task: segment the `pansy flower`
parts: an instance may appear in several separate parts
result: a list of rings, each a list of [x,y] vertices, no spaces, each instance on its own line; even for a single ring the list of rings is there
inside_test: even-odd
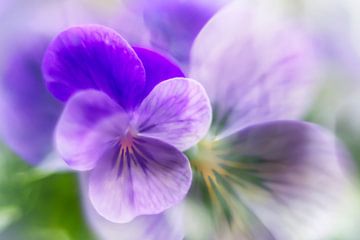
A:
[[[204,239],[319,239],[326,230],[326,226],[333,224],[331,214],[335,211],[346,185],[341,163],[348,158],[344,150],[334,136],[323,129],[313,124],[297,121],[305,111],[316,85],[313,69],[315,65],[311,44],[299,25],[293,24],[271,5],[266,3],[245,3],[235,1],[216,14],[201,31],[194,43],[191,54],[190,76],[203,84],[209,96],[213,109],[212,125],[207,137],[188,153],[194,172],[194,182],[191,192],[195,199],[209,207],[215,227],[211,233],[205,233]]]
[[[43,71],[48,89],[58,99],[67,103],[58,123],[55,135],[56,145],[60,154],[70,167],[79,171],[89,171],[89,197],[94,207],[102,216],[114,222],[128,222],[138,215],[157,214],[178,203],[188,191],[192,179],[189,161],[182,152],[198,142],[207,132],[211,118],[210,103],[202,86],[196,81],[184,78],[179,68],[164,57],[147,49],[133,48],[116,32],[108,28],[96,25],[89,25],[70,28],[61,33],[52,41],[45,54],[43,62]]]
[[[54,150],[52,138],[55,125],[62,108],[62,103],[53,98],[45,88],[43,78],[40,73],[41,60],[49,38],[33,32],[27,32],[26,34],[16,35],[12,39],[29,39],[26,43],[16,40],[4,45],[1,74],[0,93],[1,100],[0,105],[1,114],[0,118],[0,136],[4,142],[8,146],[23,159],[33,165],[55,170],[65,169]],[[135,12],[115,4],[112,14],[106,17],[97,15],[90,17],[84,15],[84,10],[89,10],[89,6],[82,3],[65,4],[70,23],[82,22],[97,19],[97,21],[106,22],[119,31],[134,43],[145,45],[145,35],[146,27],[139,23],[143,18],[151,34],[152,46],[170,54],[187,64],[190,47],[196,35],[207,21],[224,2],[218,0],[210,3],[204,0],[188,1],[181,1],[175,0],[167,1],[159,0],[150,2],[142,0],[128,3],[130,9],[137,6],[143,10]],[[30,27],[46,31],[47,35],[65,24],[55,12],[53,19],[57,16],[60,20],[43,21],[44,6],[39,10],[37,5],[36,10],[37,15],[35,24],[31,22]],[[63,7],[61,4],[55,8],[50,4],[46,6],[47,12]],[[76,8],[76,17],[68,7]],[[15,47],[9,47],[10,43]]]

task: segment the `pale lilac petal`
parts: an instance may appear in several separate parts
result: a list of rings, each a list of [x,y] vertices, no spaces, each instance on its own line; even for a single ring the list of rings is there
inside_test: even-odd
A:
[[[172,146],[158,140],[144,137],[137,136],[131,139],[131,145],[126,147],[115,147],[112,152],[104,156],[91,173],[89,181],[89,193],[90,199],[94,207],[100,215],[113,222],[123,223],[131,221],[137,216],[141,215],[158,214],[180,202],[187,193],[191,183],[192,176],[189,162],[185,155]]]
[[[197,82],[193,80],[184,78],[176,78],[162,82],[156,86],[150,94],[144,99],[136,113],[137,117],[135,124],[138,132],[143,135],[156,138],[173,145],[181,150],[187,149],[197,143],[208,131],[211,120],[211,108],[209,100],[203,87]]]
[[[214,119],[213,125],[215,134],[222,134],[226,135],[252,124],[279,119],[295,119],[300,117],[306,109],[310,100],[315,86],[313,70],[313,55],[308,39],[301,31],[301,27],[290,23],[290,19],[284,17],[276,11],[275,6],[268,6],[264,3],[252,3],[246,4],[240,1],[234,1],[216,14],[200,32],[192,48],[190,76],[203,84],[213,105]]]
[[[92,169],[100,158],[124,135],[128,125],[128,117],[122,108],[105,94],[99,91],[93,90],[85,90],[77,93],[69,99],[61,116],[56,131],[56,140],[57,148],[60,154],[71,168],[78,170],[88,170]]]
[[[178,66],[173,62],[169,59],[162,55],[149,49],[137,47],[133,47],[136,53],[141,60],[146,72],[146,81],[143,94],[142,93],[142,98],[146,97],[156,85],[162,81],[177,77],[184,77],[184,74]]]
[[[210,192],[219,192],[223,198],[228,207],[233,210],[230,214],[231,223],[235,224],[229,230],[236,231],[236,226],[245,225],[245,229],[254,225],[251,219],[257,218],[261,224],[258,224],[258,229],[252,227],[252,231],[260,232],[266,229],[277,239],[281,240],[294,239],[315,239],[310,237],[323,231],[325,226],[335,224],[333,215],[342,199],[342,195],[347,187],[345,167],[348,157],[333,135],[318,126],[302,122],[292,121],[275,121],[249,127],[225,138],[211,143],[206,147],[205,164],[197,168],[204,173],[212,172],[208,181],[216,183],[210,188]],[[244,217],[244,208],[251,217]]]
[[[87,174],[83,174],[80,178],[82,195],[82,200],[87,221],[90,225],[92,229],[100,239],[109,240],[169,240],[167,239],[176,240],[180,240],[184,239],[184,233],[182,221],[183,219],[182,208],[178,206],[174,207],[159,214],[153,215],[148,215],[140,216],[128,223],[114,223],[107,220],[100,215],[93,207],[89,199],[87,190],[88,186]]]
[[[332,227],[337,225],[337,213],[338,207],[345,199],[351,176],[348,167],[351,160],[346,150],[331,133],[315,125],[307,123],[279,121],[248,128],[238,135],[238,139],[231,143],[231,137],[229,144],[239,144],[236,151],[243,151],[250,155],[255,152],[265,161],[263,166],[257,165],[257,176],[263,179],[264,187],[255,194],[251,193],[244,194],[244,200],[254,212],[272,232],[277,239],[282,240],[299,238],[304,239],[318,239]],[[242,144],[241,135],[247,139]],[[263,198],[256,197],[263,193]],[[288,228],[283,228],[284,224]]]
[[[47,86],[52,94],[59,99],[65,101],[76,91],[90,88],[100,90],[106,93],[112,98],[116,100],[123,108],[129,109],[137,105],[141,100],[139,95],[142,91],[145,83],[145,72],[142,63],[128,43],[117,33],[113,30],[99,25],[83,25],[85,26],[72,27],[59,34],[50,45],[45,55],[43,63],[43,71]]]

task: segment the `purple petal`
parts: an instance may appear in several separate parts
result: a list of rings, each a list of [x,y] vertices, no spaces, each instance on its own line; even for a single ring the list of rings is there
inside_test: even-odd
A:
[[[216,14],[202,30],[195,41],[192,51],[191,64],[191,77],[202,82],[213,104],[214,116],[214,128],[215,134],[222,134],[226,135],[250,125],[267,121],[283,119],[295,119],[300,117],[306,109],[316,85],[313,73],[313,56],[308,39],[301,31],[300,27],[291,25],[289,20],[277,15],[272,6],[265,8],[263,3],[252,3],[248,6],[238,1],[234,1]],[[238,23],[244,23],[240,27]]]
[[[276,121],[249,127],[230,136],[207,145],[207,155],[203,155],[206,163],[198,167],[199,171],[206,173],[211,172],[209,179],[216,182],[216,187],[210,188],[211,192],[219,191],[232,211],[231,215],[235,219],[244,211],[240,206],[245,205],[262,224],[256,232],[260,232],[267,228],[276,239],[315,239],[306,234],[320,233],[324,225],[333,224],[331,213],[336,212],[336,207],[341,201],[346,188],[346,180],[343,167],[347,157],[342,148],[331,134],[314,125],[306,123],[293,121]],[[245,226],[253,224],[242,219],[237,219],[243,222]]]
[[[128,43],[116,32],[106,27],[95,25],[85,25],[87,26],[72,27],[59,34],[50,45],[45,55],[43,65],[43,71],[47,85],[51,93],[60,100],[65,101],[76,91],[89,88],[101,90],[117,101],[124,109],[129,109],[137,105],[141,100],[139,96],[143,89],[145,82],[145,72],[142,63]]]
[[[183,199],[187,192],[190,186],[192,176],[189,161],[182,153],[172,146],[158,140],[144,137],[135,137],[131,139],[131,144],[126,147],[114,148],[113,152],[103,158],[91,173],[89,181],[89,194],[91,202],[100,215],[111,221],[122,223],[131,221],[135,217],[140,215],[157,214],[173,206]]]
[[[38,164],[53,151],[53,132],[58,118],[62,109],[62,105],[53,98],[48,92],[43,81],[41,73],[41,63],[48,41],[41,36],[35,36],[30,38],[27,34],[27,44],[16,42],[12,42],[12,46],[7,48],[8,52],[4,54],[5,58],[2,65],[3,71],[0,76],[1,80],[0,85],[0,134],[2,139],[12,150],[29,163],[34,164]]]
[[[226,1],[212,0],[214,1],[194,0],[187,1],[181,0],[173,0],[169,1],[159,0],[148,2],[147,0],[144,4],[144,21],[150,30],[151,36],[151,41],[153,46],[166,52],[170,52],[175,58],[181,62],[187,63],[189,59],[189,52],[194,39],[204,25],[221,6]]]
[[[97,162],[116,142],[120,138],[125,134],[125,131],[128,127],[128,117],[122,108],[113,101],[105,94],[99,91],[93,90],[84,90],[73,95],[66,104],[65,108],[60,118],[56,131],[56,142],[58,150],[60,154],[71,168],[78,170],[89,170],[93,168]]]
[[[140,134],[156,138],[173,145],[181,150],[187,149],[197,143],[208,131],[211,120],[211,107],[207,96],[202,86],[197,82],[193,80],[184,78],[176,78],[162,82],[156,86],[150,94],[144,99],[136,113],[138,118],[136,122],[136,127]]]
[[[174,207],[159,214],[153,215],[140,216],[128,223],[120,224],[111,222],[99,215],[91,204],[88,197],[87,191],[87,176],[81,176],[81,188],[83,196],[83,204],[87,220],[94,231],[100,239],[113,240],[117,240],[121,237],[121,240],[165,240],[169,239],[174,240],[182,240],[184,237],[184,233],[182,223],[182,208]]]
[[[136,53],[141,60],[145,69],[146,75],[146,82],[142,96],[142,99],[146,97],[156,85],[162,81],[177,77],[184,77],[184,74],[179,67],[164,56],[160,55],[160,54],[148,49],[137,47],[133,47]]]

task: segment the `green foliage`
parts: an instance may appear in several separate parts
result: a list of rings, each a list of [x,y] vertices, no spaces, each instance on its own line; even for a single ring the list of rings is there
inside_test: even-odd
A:
[[[61,173],[51,174],[42,172],[30,166],[0,146],[0,239],[13,240],[25,239],[30,240],[92,240],[94,237],[88,228],[84,220],[81,207],[77,178],[74,173]]]

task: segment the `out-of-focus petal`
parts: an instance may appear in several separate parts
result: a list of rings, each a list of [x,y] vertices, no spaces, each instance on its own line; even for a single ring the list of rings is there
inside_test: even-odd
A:
[[[154,1],[143,1],[144,9],[144,21],[151,33],[151,42],[154,47],[169,52],[177,59],[181,62],[187,63],[188,61],[190,49],[194,39],[204,25],[223,4],[227,0],[215,0],[211,1],[197,0],[173,0],[169,1],[163,0],[156,0]]]
[[[57,148],[60,154],[71,168],[78,170],[89,170],[93,168],[99,159],[111,149],[124,134],[128,126],[128,116],[120,106],[109,98],[106,94],[96,90],[84,90],[73,95],[66,104],[63,112],[59,120],[56,130],[56,142]]]
[[[196,144],[207,132],[209,128],[211,120],[211,108],[209,100],[203,87],[197,82],[193,80],[184,78],[176,78],[159,83],[153,90],[144,100],[137,111],[136,127],[140,134],[156,138],[175,146],[180,150],[184,150]]]
[[[202,30],[196,39],[192,49],[190,76],[203,84],[208,93],[213,105],[214,117],[213,123],[215,134],[227,135],[252,124],[273,120],[298,118],[303,114],[311,97],[311,91],[316,86],[312,70],[313,56],[309,42],[301,31],[301,27],[289,23],[289,19],[281,18],[282,14],[271,6],[264,7],[265,3],[253,3],[245,4],[246,1],[234,1],[216,14]]]
[[[15,47],[9,47],[7,51],[3,50],[4,58],[0,80],[0,134],[3,141],[15,152],[26,161],[32,164],[39,164],[53,149],[53,133],[57,119],[63,106],[53,98],[48,92],[43,81],[41,73],[41,63],[48,41],[41,36],[35,36],[27,41],[26,45],[12,42]]]
[[[242,216],[245,208],[260,221],[258,232],[268,228],[275,239],[310,239],[320,236],[326,225],[333,224],[331,214],[335,212],[337,204],[341,201],[342,192],[347,183],[344,172],[344,162],[348,159],[343,149],[332,135],[319,127],[311,124],[293,121],[275,121],[249,127],[226,138],[204,146],[202,156],[205,164],[200,164],[198,159],[194,166],[202,174],[212,202],[218,202],[223,209],[224,216],[230,226],[235,229],[239,226],[249,226],[251,222],[246,222],[248,218],[239,219],[238,216]]]
[[[128,43],[117,33],[111,29],[97,25],[83,25],[85,26],[72,27],[59,34],[50,45],[46,52],[43,63],[43,72],[48,88],[53,95],[59,99],[65,101],[76,91],[90,88],[100,90],[106,93],[112,98],[116,100],[123,108],[130,109],[138,104],[141,100],[139,96],[144,87],[145,81],[145,72],[142,63]]]
[[[159,214],[153,215],[148,215],[140,216],[128,223],[119,224],[111,222],[102,217],[94,208],[88,198],[87,189],[88,182],[86,174],[83,174],[80,179],[83,198],[83,204],[85,213],[87,218],[86,218],[91,227],[100,239],[109,240],[165,240],[169,239],[174,240],[182,240],[184,237],[184,232],[182,222],[183,219],[182,208],[179,206],[174,207]]]
[[[184,77],[184,74],[179,67],[164,56],[149,49],[137,47],[133,47],[136,53],[141,60],[146,72],[146,81],[142,98],[146,97],[156,85],[162,81],[177,77]]]
[[[347,98],[343,99],[341,106],[334,111],[335,118],[335,127],[336,135],[341,139],[342,139],[350,151],[357,166],[357,174],[359,177],[360,169],[360,104],[359,100],[360,94],[360,88],[358,88],[358,91],[351,95],[347,94]],[[352,87],[356,90],[355,86]]]
[[[103,158],[92,171],[89,180],[89,193],[90,199],[94,207],[100,215],[111,221],[121,223],[129,222],[137,216],[141,215],[158,214],[167,209],[175,205],[184,198],[190,186],[192,177],[189,161],[183,154],[174,147],[158,140],[149,138],[136,136],[131,139],[127,146],[120,147],[120,149],[115,147],[112,152]]]

